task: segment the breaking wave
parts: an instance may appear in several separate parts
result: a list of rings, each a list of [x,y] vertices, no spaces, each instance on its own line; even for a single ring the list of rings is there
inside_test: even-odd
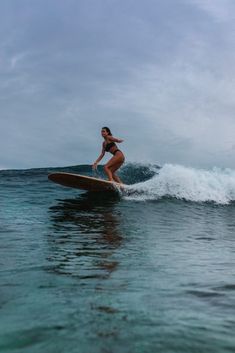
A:
[[[166,197],[179,199],[196,202],[213,202],[219,204],[228,204],[235,200],[235,171],[230,169],[224,169],[214,168],[211,170],[205,170],[186,167],[179,165],[165,164],[161,169],[154,167],[150,168],[151,172],[155,171],[154,175],[148,180],[130,185],[126,189],[123,197],[127,199],[143,201],[148,200],[157,200]]]

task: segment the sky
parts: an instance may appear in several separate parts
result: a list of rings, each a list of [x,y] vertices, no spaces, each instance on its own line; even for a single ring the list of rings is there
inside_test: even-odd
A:
[[[13,169],[92,164],[100,154],[102,141],[100,131],[103,126],[109,126],[114,136],[125,140],[119,147],[125,153],[127,162],[151,163],[162,165],[169,163],[205,168],[219,167],[224,168],[234,168],[235,160],[235,0],[33,0],[0,0],[0,169]],[[102,162],[106,162],[111,155],[106,155]]]

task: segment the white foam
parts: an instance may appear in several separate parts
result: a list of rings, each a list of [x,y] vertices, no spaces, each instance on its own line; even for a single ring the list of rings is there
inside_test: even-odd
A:
[[[166,164],[160,169],[159,174],[155,176],[147,181],[135,184],[128,187],[124,197],[128,199],[144,201],[147,200],[156,200],[165,197],[172,197],[174,198],[197,202],[214,202],[220,204],[227,204],[235,200],[235,171],[230,169],[223,170],[218,168],[214,168],[209,171],[207,170],[197,169],[176,165]]]

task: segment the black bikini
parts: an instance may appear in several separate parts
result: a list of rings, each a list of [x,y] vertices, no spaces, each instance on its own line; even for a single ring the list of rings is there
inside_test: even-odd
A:
[[[116,149],[113,153],[113,155],[117,154],[115,153],[119,151],[122,152],[118,149]]]
[[[109,142],[111,143],[106,144],[105,149],[106,153],[107,151],[108,153],[112,147],[116,146],[114,142]],[[117,154],[115,153],[121,150],[117,149],[113,152],[110,152],[111,153],[114,155]]]
[[[106,144],[105,149],[105,151],[109,152],[110,149],[115,146],[115,143],[113,142],[109,142],[111,143]]]

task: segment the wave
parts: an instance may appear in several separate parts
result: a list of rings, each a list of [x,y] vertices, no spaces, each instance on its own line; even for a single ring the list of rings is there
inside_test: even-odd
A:
[[[223,170],[218,168],[214,168],[210,171],[186,167],[179,165],[166,164],[160,169],[155,169],[155,173],[153,177],[146,181],[134,184],[135,185],[129,185],[124,193],[124,198],[131,200],[141,201],[152,200],[158,200],[167,197],[190,201],[197,202],[213,202],[219,204],[228,204],[235,200],[235,171],[230,169]]]
[[[211,170],[206,170],[187,167],[180,165],[166,164],[161,167],[157,165],[134,163],[126,163],[120,170],[119,174],[124,183],[128,185],[122,195],[125,199],[138,201],[157,200],[165,198],[174,198],[188,201],[199,202],[213,202],[217,204],[228,204],[235,201],[235,171],[231,169],[226,169],[214,168]],[[78,165],[74,166],[51,168],[37,168],[21,170],[1,170],[0,173],[2,183],[6,180],[20,180],[23,182],[29,181],[38,182],[48,182],[47,175],[52,172],[59,171],[82,174],[106,179],[102,165],[98,165],[98,172],[94,175],[91,165]]]

